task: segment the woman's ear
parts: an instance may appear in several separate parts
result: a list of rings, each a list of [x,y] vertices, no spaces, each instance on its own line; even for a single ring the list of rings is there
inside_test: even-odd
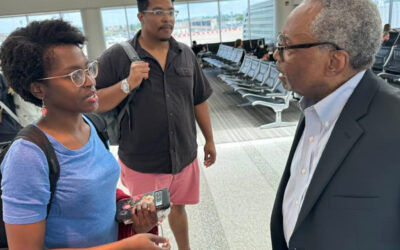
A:
[[[40,82],[32,82],[30,86],[30,91],[32,95],[41,100],[43,100],[46,95],[46,91],[45,84],[44,84]]]

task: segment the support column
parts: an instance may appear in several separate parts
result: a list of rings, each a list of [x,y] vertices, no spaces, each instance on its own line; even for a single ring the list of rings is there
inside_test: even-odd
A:
[[[95,59],[101,55],[106,48],[102,21],[101,16],[100,8],[88,8],[86,9],[81,9],[81,11],[83,26],[85,31],[85,35],[88,39],[87,50],[89,59]]]
[[[274,0],[275,2],[275,37],[280,33],[285,22],[289,14],[293,9],[294,7],[294,3],[299,1],[291,0]]]

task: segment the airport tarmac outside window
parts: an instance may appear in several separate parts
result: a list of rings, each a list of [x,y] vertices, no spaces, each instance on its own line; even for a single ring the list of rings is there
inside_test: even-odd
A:
[[[107,48],[116,43],[128,40],[129,38],[127,19],[125,7],[121,7],[123,8],[102,9],[101,12],[103,26],[106,45],[106,49]]]
[[[224,0],[220,2],[221,28],[221,38],[222,42],[234,41],[237,39],[243,39],[243,26],[248,10],[248,0]]]
[[[174,6],[175,10],[179,11],[178,15],[175,18],[175,24],[173,34],[172,34],[174,38],[178,41],[183,43],[189,46],[191,46],[190,28],[189,25],[188,4],[186,3],[175,3]]]
[[[22,27],[26,26],[27,22],[27,20],[26,16],[10,16],[6,17],[0,17],[0,46],[2,43],[7,37],[11,32],[20,27]]]
[[[220,38],[218,5],[217,1],[211,1],[207,2],[189,2],[190,21],[191,31],[191,36],[192,40],[196,40],[197,44],[216,43],[222,42],[220,40]]]
[[[128,25],[129,39],[133,38],[135,36],[136,32],[140,30],[141,28],[141,24],[138,18],[137,19],[138,9],[139,8],[131,6],[133,7],[127,7],[126,10]]]

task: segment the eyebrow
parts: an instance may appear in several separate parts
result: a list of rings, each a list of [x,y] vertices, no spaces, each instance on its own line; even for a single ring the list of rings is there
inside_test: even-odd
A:
[[[67,68],[66,68],[60,72],[69,72],[65,74],[67,74],[71,73],[76,70],[80,69],[86,69],[91,62],[92,61],[86,60],[85,63],[85,67],[83,68],[81,66],[77,65],[72,65]]]
[[[286,34],[282,34],[282,35],[285,40],[286,41],[290,42],[291,40]]]
[[[152,8],[152,10],[165,10],[163,8],[159,7],[156,7]],[[167,10],[174,10],[174,7],[172,7]]]

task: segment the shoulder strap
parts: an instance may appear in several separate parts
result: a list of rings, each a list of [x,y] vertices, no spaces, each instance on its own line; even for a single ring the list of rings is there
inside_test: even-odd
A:
[[[131,61],[132,62],[139,61],[141,60],[136,51],[131,44],[127,41],[124,41],[120,43],[120,44]],[[122,108],[118,114],[117,119],[118,124],[120,124],[122,119],[124,115],[128,110],[128,108],[129,104],[133,97],[136,91],[137,90],[133,90],[129,95],[127,100]]]
[[[136,51],[131,44],[127,41],[124,41],[120,43],[120,44],[129,58],[132,62],[136,61],[140,61],[141,60]]]
[[[109,146],[108,143],[109,139],[107,131],[107,126],[106,122],[103,117],[95,113],[86,113],[88,114],[84,114],[92,123],[95,128],[97,132],[97,133],[105,146],[107,150],[109,150]]]
[[[45,134],[37,127],[31,124],[22,129],[18,134],[14,140],[21,138],[29,141],[35,144],[45,153],[47,159],[49,170],[50,193],[51,192],[50,200],[47,206],[47,215],[48,217],[51,205],[55,192],[56,186],[60,173],[60,167],[53,147]]]

